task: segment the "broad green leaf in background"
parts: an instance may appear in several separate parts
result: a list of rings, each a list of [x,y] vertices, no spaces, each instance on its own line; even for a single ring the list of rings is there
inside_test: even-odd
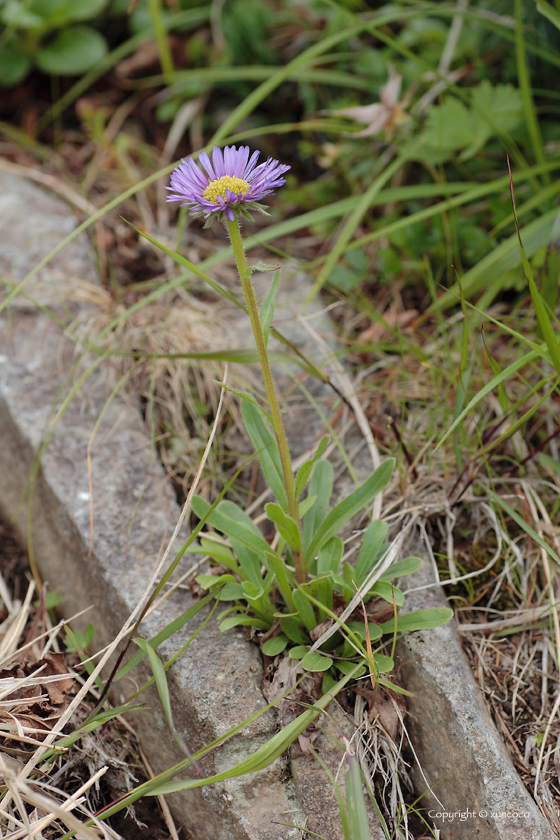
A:
[[[486,144],[491,137],[501,132],[509,132],[516,128],[521,122],[523,117],[523,103],[520,91],[512,86],[503,84],[492,86],[488,80],[485,80],[472,91],[472,143],[461,156],[462,161],[470,158]]]
[[[416,139],[407,146],[406,155],[412,159],[424,159],[432,163],[446,162],[456,151],[465,150],[461,156],[462,161],[470,158],[486,144],[490,138],[502,132],[508,132],[517,127],[523,118],[523,104],[520,92],[511,85],[502,85],[492,86],[488,80],[484,80],[480,85],[473,89],[471,108],[458,99],[449,96],[441,105],[431,107],[428,114],[425,127]]]
[[[34,29],[40,27],[45,24],[44,19],[28,8],[29,4],[21,2],[18,0],[9,0],[4,4],[0,4],[0,21],[8,26],[12,29]],[[4,43],[1,48],[4,49]]]
[[[107,45],[102,35],[92,28],[85,26],[74,26],[59,31],[54,40],[49,44],[39,50],[36,59],[37,66],[44,72],[55,75],[77,75],[86,71],[102,60],[107,51]]]
[[[6,87],[10,87],[17,84],[25,78],[31,69],[32,63],[30,57],[23,52],[19,50],[15,44],[8,43],[3,45],[0,51],[0,86]]]
[[[52,28],[59,27],[64,25],[71,21],[79,21],[90,20],[94,18],[104,9],[107,4],[107,0],[32,0],[27,4],[31,12],[39,15],[46,20]]]

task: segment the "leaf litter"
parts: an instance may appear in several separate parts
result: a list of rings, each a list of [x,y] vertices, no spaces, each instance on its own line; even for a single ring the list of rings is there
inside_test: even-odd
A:
[[[78,653],[62,649],[65,621],[54,626],[46,607],[46,591],[34,602],[34,581],[30,582],[26,556],[11,531],[0,522],[0,786],[3,790],[2,821],[8,832],[4,837],[17,840],[33,836],[54,840],[72,829],[85,840],[124,840],[148,837],[152,840],[168,840],[171,831],[158,813],[154,798],[144,799],[128,810],[127,815],[118,814],[107,823],[95,819],[95,813],[99,808],[129,792],[140,777],[146,779],[146,771],[131,724],[119,717],[82,736],[70,747],[64,746],[65,737],[77,732],[98,704],[95,689],[77,704],[75,698],[82,681],[83,668]],[[30,777],[26,768],[53,728],[68,711],[71,717],[51,742],[51,758],[41,761]],[[83,821],[93,819],[93,828],[84,828]]]

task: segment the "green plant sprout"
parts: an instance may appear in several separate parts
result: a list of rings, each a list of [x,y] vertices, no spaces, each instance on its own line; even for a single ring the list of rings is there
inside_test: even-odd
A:
[[[250,395],[236,390],[242,401],[242,417],[260,462],[263,475],[276,501],[266,504],[266,514],[276,531],[270,545],[240,505],[226,499],[213,506],[197,495],[191,502],[196,515],[226,538],[208,532],[201,536],[198,551],[228,571],[220,575],[199,574],[195,580],[205,589],[220,591],[220,600],[234,603],[220,615],[222,632],[237,626],[255,627],[265,635],[262,652],[273,657],[287,651],[307,671],[324,671],[323,690],[327,690],[337,682],[336,671],[345,674],[355,668],[356,658],[366,660],[371,674],[382,684],[393,686],[378,675],[392,671],[393,657],[371,650],[371,641],[378,641],[386,633],[395,633],[398,626],[394,619],[382,625],[340,620],[343,605],[348,607],[357,592],[364,601],[382,597],[396,609],[404,603],[403,593],[391,582],[420,568],[422,560],[411,557],[388,566],[387,524],[376,519],[367,526],[355,566],[343,561],[344,544],[339,531],[383,490],[393,473],[394,459],[386,459],[361,485],[329,511],[333,482],[333,467],[323,457],[329,439],[325,435],[310,458],[299,468],[295,478],[286,434],[269,359],[268,346],[280,271],[261,262],[248,266],[240,228],[240,217],[251,218],[250,211],[266,212],[261,200],[286,182],[282,176],[290,168],[271,159],[257,166],[258,151],[249,158],[249,147],[214,147],[211,160],[204,151],[198,156],[204,171],[189,157],[172,172],[169,201],[180,201],[193,215],[204,216],[206,228],[216,219],[226,224],[245,299],[261,367],[268,404],[268,412]],[[447,622],[453,613],[448,609],[431,609],[406,616],[406,630],[439,626]],[[250,277],[254,271],[274,271],[274,278],[260,310]],[[324,627],[339,625],[335,633],[325,633],[325,641],[318,646]]]

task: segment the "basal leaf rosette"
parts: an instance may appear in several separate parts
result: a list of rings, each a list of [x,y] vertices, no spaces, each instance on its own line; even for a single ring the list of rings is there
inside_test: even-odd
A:
[[[223,151],[214,145],[212,161],[204,151],[199,154],[201,169],[190,156],[178,165],[171,175],[171,186],[166,188],[171,192],[167,197],[168,202],[180,201],[182,206],[187,206],[191,215],[205,217],[207,226],[215,219],[232,221],[240,215],[251,219],[250,211],[258,211],[266,214],[266,206],[260,203],[265,196],[273,194],[275,189],[285,183],[284,175],[291,167],[271,158],[257,166],[260,151],[255,151],[249,159],[250,147],[226,146]]]

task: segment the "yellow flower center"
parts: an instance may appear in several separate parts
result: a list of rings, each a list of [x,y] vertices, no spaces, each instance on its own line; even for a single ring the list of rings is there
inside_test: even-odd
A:
[[[220,195],[226,200],[226,191],[228,189],[236,195],[247,192],[250,188],[250,184],[244,180],[234,176],[222,176],[219,179],[212,181],[204,191],[203,194],[204,199],[213,202],[217,202],[217,196]]]

